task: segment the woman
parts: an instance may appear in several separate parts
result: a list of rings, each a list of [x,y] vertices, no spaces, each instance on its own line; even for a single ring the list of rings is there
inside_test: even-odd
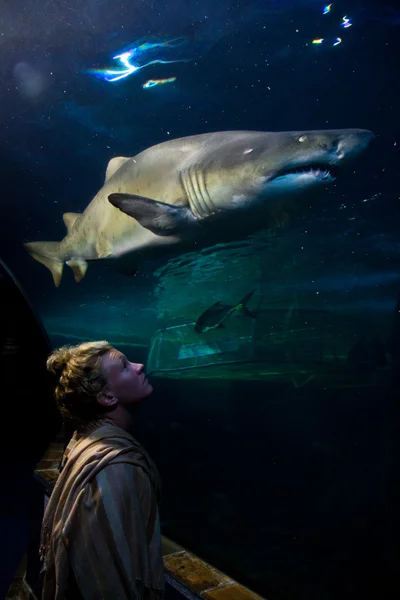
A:
[[[153,462],[144,449],[128,432],[134,406],[152,393],[152,387],[145,377],[143,365],[129,362],[123,354],[104,341],[62,347],[52,353],[47,362],[47,369],[56,376],[55,396],[62,414],[80,424],[66,449],[61,465],[61,471],[45,512],[42,528],[41,555],[43,563],[43,600],[83,599],[87,600],[162,599],[164,592],[164,576],[158,506],[160,491],[159,475]]]

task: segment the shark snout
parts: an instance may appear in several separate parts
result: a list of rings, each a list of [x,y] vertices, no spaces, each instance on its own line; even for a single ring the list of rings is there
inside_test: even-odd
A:
[[[372,131],[361,129],[343,129],[337,130],[316,131],[291,134],[293,154],[281,152],[281,158],[286,158],[275,171],[271,172],[265,180],[265,190],[269,193],[293,191],[303,191],[321,184],[328,184],[335,180],[343,167],[366,149],[375,136]],[[287,145],[286,149],[291,146]]]
[[[335,147],[336,146],[335,154],[338,161],[350,159],[355,157],[367,148],[375,136],[373,132],[368,130],[349,130],[344,133],[337,136]]]

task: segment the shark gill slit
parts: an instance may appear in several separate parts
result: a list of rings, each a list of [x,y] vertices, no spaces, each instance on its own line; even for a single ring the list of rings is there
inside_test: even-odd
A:
[[[188,200],[190,209],[197,218],[202,217],[202,215],[199,209],[190,178],[189,173],[187,170],[181,175],[181,180]]]
[[[211,200],[206,187],[205,178],[205,174],[203,169],[197,169],[196,173],[198,189],[199,189],[199,194],[201,197],[208,217],[209,216],[215,213],[215,208]]]
[[[188,176],[193,194],[193,198],[196,205],[197,210],[201,218],[207,217],[208,213],[207,207],[201,195],[201,191],[199,188],[196,174],[198,169],[194,166],[189,168]]]
[[[204,216],[202,206],[196,193],[193,182],[192,169],[190,167],[186,173],[186,183],[188,191],[189,202],[194,209],[196,216],[203,218]]]
[[[206,181],[206,176],[205,171],[206,170],[202,169],[198,172],[201,177],[200,183],[202,187],[202,192],[206,205],[207,205],[209,214],[215,214],[219,211],[218,210],[211,198],[210,194],[209,194]]]
[[[196,197],[197,197],[202,208],[204,216],[208,216],[209,213],[207,205],[206,200],[203,196],[203,191],[201,188],[199,177],[199,169],[195,168],[192,175],[193,179],[193,185],[195,189],[196,193]]]

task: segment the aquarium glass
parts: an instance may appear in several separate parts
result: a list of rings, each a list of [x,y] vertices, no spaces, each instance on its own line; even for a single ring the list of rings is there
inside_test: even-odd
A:
[[[399,474],[398,391],[400,345],[399,53],[400,11],[395,0],[339,0],[330,4],[317,0],[0,0],[0,257],[17,278],[43,324],[52,346],[106,339],[136,362],[144,362],[155,393],[137,408],[133,431],[155,459],[163,480],[162,533],[264,597],[279,600],[340,600],[383,597],[396,580],[395,547],[398,504],[394,500]]]

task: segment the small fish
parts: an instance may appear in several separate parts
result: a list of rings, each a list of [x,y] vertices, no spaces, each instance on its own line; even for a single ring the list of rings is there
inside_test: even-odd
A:
[[[256,290],[253,290],[245,296],[240,302],[235,305],[224,305],[219,302],[216,303],[204,311],[197,320],[195,327],[195,331],[198,333],[203,333],[223,326],[223,322],[232,314],[236,312],[240,312],[254,319],[257,317],[247,309],[247,304]]]

